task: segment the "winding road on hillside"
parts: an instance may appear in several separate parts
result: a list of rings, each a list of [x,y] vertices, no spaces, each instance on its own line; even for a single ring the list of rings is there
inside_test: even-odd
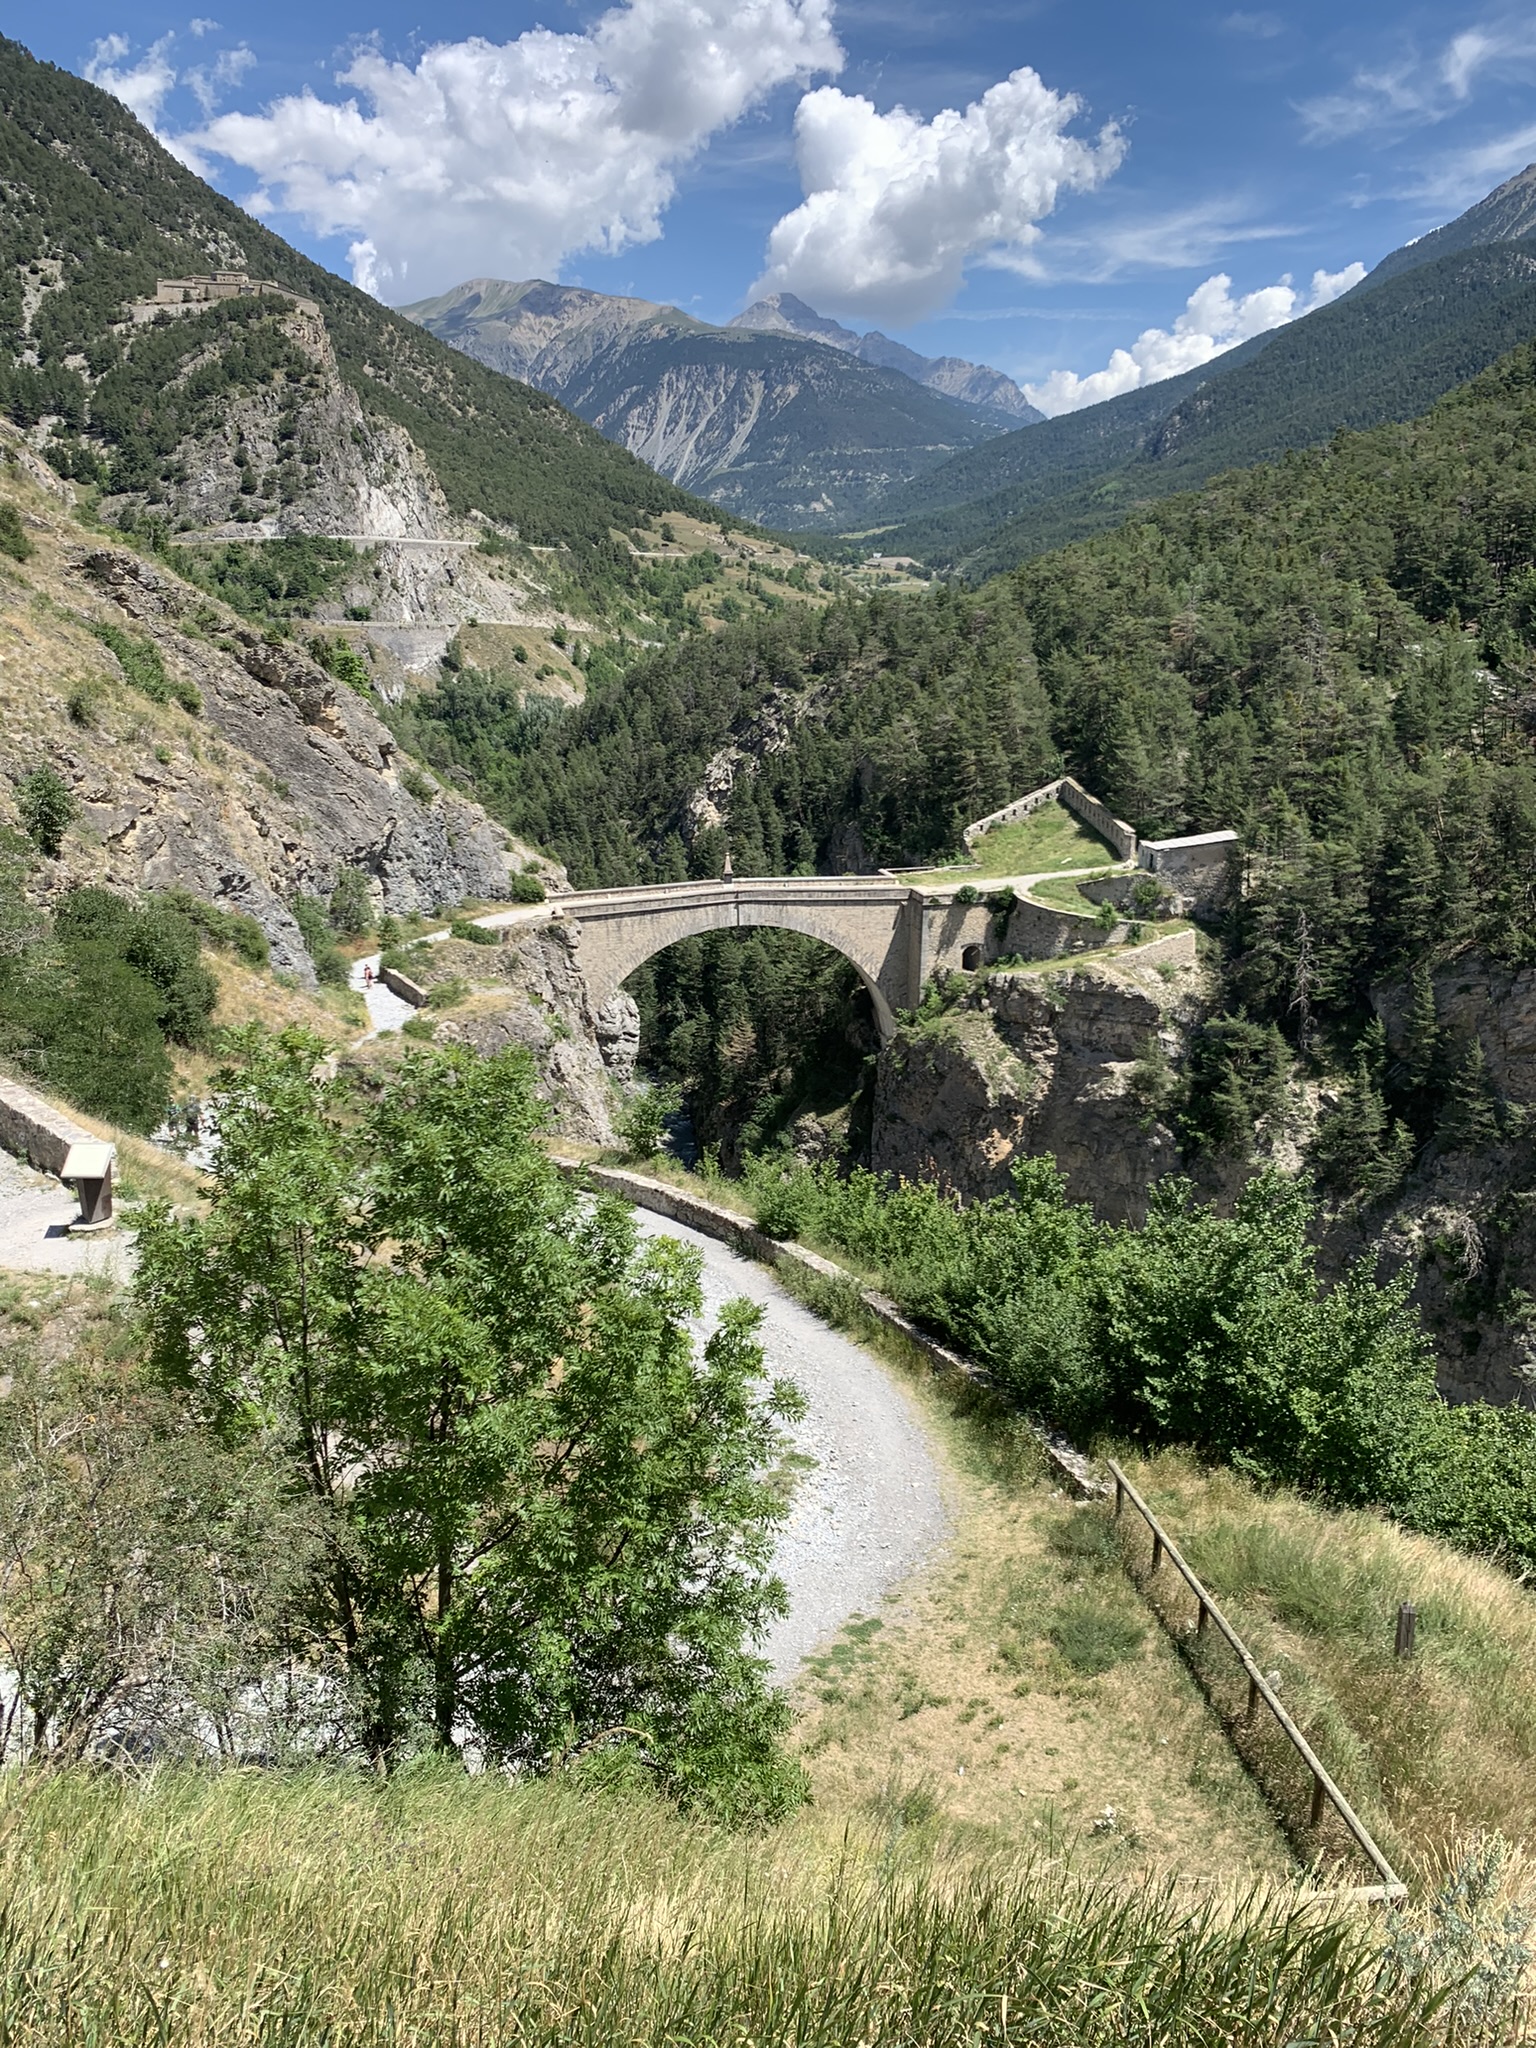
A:
[[[774,1625],[762,1648],[780,1685],[793,1681],[804,1657],[832,1638],[851,1618],[878,1615],[883,1598],[925,1561],[944,1537],[948,1523],[941,1473],[931,1437],[912,1396],[882,1362],[802,1307],[767,1269],[683,1224],[636,1209],[636,1219],[646,1236],[671,1236],[701,1251],[705,1308],[698,1335],[708,1333],[725,1301],[744,1296],[765,1310],[760,1334],[770,1375],[794,1380],[808,1400],[807,1413],[790,1431],[799,1456],[815,1461],[797,1476],[789,1517],[781,1532],[776,1563],[790,1595],[790,1613]]]

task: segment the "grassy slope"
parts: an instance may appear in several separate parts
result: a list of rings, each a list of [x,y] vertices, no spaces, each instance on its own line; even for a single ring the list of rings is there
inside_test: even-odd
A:
[[[1536,1756],[1536,1700],[1528,1680],[1536,1664],[1536,1594],[1495,1567],[1362,1512],[1334,1513],[1285,1491],[1261,1494],[1230,1472],[1206,1470],[1179,1454],[1168,1453],[1130,1467],[1134,1479],[1266,1669],[1280,1671],[1282,1695],[1389,1854],[1414,1876],[1445,1866],[1468,1833],[1486,1828],[1536,1849],[1531,1783]],[[1397,1607],[1405,1599],[1418,1609],[1416,1654],[1401,1662],[1393,1654]],[[1239,1692],[1239,1680],[1222,1679],[1229,1704]]]
[[[347,1773],[127,1779],[71,1774],[5,1788],[0,1856],[9,1907],[0,1935],[0,2027],[14,2048],[88,2039],[124,2048],[250,2048],[276,2041],[359,2048],[398,2044],[524,2044],[524,2048],[721,2048],[724,2043],[843,2048],[856,2041],[944,2048],[1008,2041],[1104,2048],[1133,2039],[1147,2048],[1248,2048],[1306,2038],[1323,2015],[1358,2048],[1426,2040],[1405,2010],[1413,1996],[1376,1995],[1373,1935],[1287,1902],[1201,1903],[1159,1887],[1086,1893],[1050,1862],[1003,1870],[934,1857],[904,1833],[898,1818],[847,1830],[813,1816],[764,1842],[696,1828],[641,1796],[483,1779],[424,1767],[381,1786]]]
[[[1101,838],[1073,814],[1053,802],[1014,823],[991,828],[975,844],[967,862],[909,877],[918,885],[937,882],[948,884],[988,878],[1098,867],[1112,852]]]

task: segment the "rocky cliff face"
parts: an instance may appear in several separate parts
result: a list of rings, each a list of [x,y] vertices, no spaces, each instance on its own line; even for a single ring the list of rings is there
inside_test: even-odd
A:
[[[379,910],[406,912],[507,894],[509,870],[533,856],[478,808],[415,770],[403,781],[392,736],[363,698],[330,676],[296,643],[266,639],[178,578],[172,570],[77,524],[60,497],[46,497],[23,462],[9,472],[36,553],[23,565],[0,560],[0,821],[16,823],[15,783],[35,766],[52,765],[69,784],[80,810],[58,861],[45,864],[36,884],[45,897],[84,880],[128,890],[177,886],[256,917],[272,943],[274,964],[308,981],[313,972],[288,905],[300,894],[327,894],[343,866],[362,870]],[[200,702],[198,713],[145,692],[132,649],[147,649],[170,690]],[[97,635],[97,627],[129,635],[129,669]]]
[[[1154,1043],[1176,1063],[1208,1003],[1204,975],[1198,966],[1136,964],[1134,954],[1113,961],[995,970],[973,984],[941,1018],[900,1031],[880,1054],[874,1092],[871,1164],[878,1171],[935,1178],[971,1197],[1007,1192],[1012,1163],[1031,1154],[1052,1153],[1065,1175],[1072,1200],[1087,1200],[1108,1220],[1140,1220],[1150,1183],[1178,1163],[1174,1137],[1135,1088],[1136,1064]]]
[[[533,1054],[540,1073],[540,1092],[549,1103],[555,1129],[580,1142],[603,1145],[614,1143],[613,1110],[621,1090],[633,1080],[639,1045],[639,1016],[634,1002],[622,992],[601,1008],[594,1006],[575,958],[574,942],[566,925],[556,924],[512,929],[496,948],[449,940],[424,950],[413,976],[428,990],[447,982],[463,982],[471,993],[443,1015],[435,1035],[439,1043],[463,1044],[486,1056],[521,1045]]]
[[[1516,1105],[1502,1138],[1468,1151],[1439,1136],[1424,1151],[1393,1202],[1360,1215],[1348,1212],[1336,1219],[1324,1249],[1336,1260],[1378,1242],[1388,1266],[1414,1274],[1414,1297],[1434,1337],[1444,1390],[1457,1397],[1536,1400],[1536,1138],[1526,1106],[1536,1102],[1536,970],[1500,967],[1474,954],[1444,964],[1433,976],[1437,1020],[1449,1061],[1455,1063],[1475,1041],[1483,1048],[1491,1091],[1507,1105]],[[1403,985],[1386,985],[1372,992],[1393,1056],[1403,1053],[1409,998]]]
[[[1182,1157],[1175,1132],[1160,1116],[1143,1057],[1155,1044],[1176,1080],[1213,995],[1199,967],[1138,966],[1133,952],[1108,961],[1060,961],[955,982],[964,991],[937,1017],[903,1028],[879,1055],[872,1104],[870,1163],[879,1172],[936,1179],[971,1199],[1006,1192],[1013,1162],[1032,1153],[1053,1155],[1066,1177],[1069,1194],[1109,1221],[1141,1221],[1152,1182],[1168,1173],[1188,1174],[1201,1195],[1225,1207],[1260,1166],[1298,1171],[1330,1091],[1296,1077],[1284,1112],[1264,1126],[1249,1153]],[[1441,1387],[1450,1398],[1536,1399],[1536,1131],[1517,1109],[1501,1138],[1468,1151],[1441,1137],[1427,1145],[1392,1199],[1365,1207],[1343,1200],[1321,1211],[1317,1234],[1322,1269],[1336,1277],[1358,1257],[1376,1259],[1383,1274],[1406,1272],[1437,1354]],[[1448,1047],[1457,1054],[1475,1039],[1483,1045],[1492,1090],[1509,1105],[1536,1102],[1536,974],[1463,957],[1434,976],[1438,1019]],[[1394,1056],[1402,1052],[1408,993],[1393,985],[1374,994]]]

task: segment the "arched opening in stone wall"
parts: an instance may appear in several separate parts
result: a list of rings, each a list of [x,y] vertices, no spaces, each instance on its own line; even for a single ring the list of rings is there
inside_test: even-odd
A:
[[[710,931],[663,948],[632,973],[623,984],[641,1012],[640,1068],[645,1075],[681,1086],[687,1115],[676,1139],[682,1152],[712,1150],[726,1172],[737,1172],[745,1153],[786,1142],[804,1155],[862,1153],[864,1141],[858,1106],[880,1037],[870,992],[854,964],[820,939],[771,925]]]

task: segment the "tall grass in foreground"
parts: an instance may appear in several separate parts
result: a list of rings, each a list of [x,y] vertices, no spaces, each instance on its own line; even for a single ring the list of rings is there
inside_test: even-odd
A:
[[[427,1767],[384,1785],[345,1775],[157,1774],[140,1783],[79,1771],[0,1792],[0,2045],[75,2043],[128,2048],[232,2048],[279,2043],[351,2048],[423,2043],[632,2048],[700,2044],[850,2048],[850,2044],[1141,2044],[1185,2048],[1351,2042],[1353,2048],[1505,2037],[1504,2029],[1448,2032],[1433,1982],[1415,1970],[1382,1977],[1382,1927],[1282,1893],[1227,1903],[1165,1887],[1118,1893],[1047,1865],[1013,1872],[951,1862],[914,1839],[836,1836],[811,1815],[771,1835],[743,1839],[688,1822],[646,1795],[557,1783],[516,1786]]]

